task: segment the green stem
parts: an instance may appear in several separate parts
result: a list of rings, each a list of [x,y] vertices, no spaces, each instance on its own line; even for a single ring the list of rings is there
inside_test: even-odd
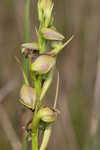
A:
[[[25,43],[29,42],[30,32],[29,34],[30,28],[30,23],[29,19],[30,7],[30,0],[25,0],[26,4],[25,11],[25,17],[24,30],[24,41]],[[23,66],[25,74],[28,76],[29,68],[28,70],[29,63],[28,58],[27,60],[24,56],[23,61]]]
[[[41,150],[46,150],[50,137],[51,136],[52,126],[50,123],[46,128],[44,132],[44,134],[42,142],[40,149]]]
[[[30,0],[25,0],[26,4],[25,11],[25,18],[24,31],[24,42],[28,42],[30,37],[30,23],[29,19],[30,9]]]
[[[39,75],[39,77],[34,81],[34,85],[36,89],[38,96],[40,96],[41,90],[41,75]]]
[[[27,131],[25,129],[24,134],[24,148],[23,146],[24,150],[27,150]]]
[[[35,109],[35,110],[32,123],[32,150],[38,150],[38,127],[40,120],[40,119],[37,112],[38,112],[38,104]]]
[[[38,150],[38,129],[37,131],[33,133],[32,131],[32,150]]]
[[[29,14],[30,0],[25,0],[26,4],[25,13],[25,17],[24,30],[24,41],[25,43],[29,41],[29,35],[30,37],[29,32],[29,23],[30,25],[29,20]],[[25,72],[24,77],[27,79],[26,77],[28,77],[28,73],[29,61],[27,59],[23,58],[23,62],[24,74]],[[27,131],[24,131],[24,150],[27,150]]]

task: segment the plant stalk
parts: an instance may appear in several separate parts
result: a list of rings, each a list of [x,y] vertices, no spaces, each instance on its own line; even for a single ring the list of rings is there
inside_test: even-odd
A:
[[[37,131],[33,133],[32,131],[32,150],[38,150],[38,130],[35,130]]]
[[[24,41],[25,43],[29,41],[29,36],[30,36],[29,32],[30,26],[29,28],[30,24],[29,17],[30,8],[29,10],[30,6],[30,0],[25,0],[25,6],[26,4],[25,9],[25,16],[24,29]],[[23,59],[23,70],[24,68],[25,77],[28,77],[28,72],[29,68],[28,70],[29,66],[29,62],[24,56]],[[27,132],[25,129],[24,134],[24,150],[27,150]]]
[[[30,2],[32,1],[28,0],[25,0],[26,5],[25,3],[26,7],[25,8],[25,18],[24,31],[24,42],[27,43],[29,41],[30,37],[30,20],[29,22],[30,18],[29,20],[30,8]]]
[[[24,41],[25,43],[29,42],[29,41],[30,37],[29,39],[30,35],[30,20],[29,22],[30,18],[29,20],[30,8],[30,0],[25,0],[25,6],[26,4],[25,9],[25,17],[24,30]],[[27,76],[28,76],[29,68],[29,60],[24,57],[23,60],[23,65],[24,71],[26,75]]]
[[[49,108],[45,109],[42,102],[44,97],[46,94],[52,82],[54,70],[54,65],[56,64],[56,57],[61,51],[73,38],[73,35],[66,43],[60,42],[59,44],[59,38],[54,38],[52,37],[56,37],[60,34],[55,33],[54,35],[50,29],[51,32],[47,32],[48,36],[52,36],[51,37],[50,39],[43,36],[42,29],[45,28],[49,29],[54,27],[55,31],[56,29],[53,24],[53,20],[52,11],[54,5],[52,1],[53,0],[38,0],[38,17],[40,25],[38,32],[38,43],[29,43],[30,31],[30,20],[29,22],[30,4],[31,0],[25,0],[26,7],[25,8],[25,15],[24,36],[24,43],[27,43],[25,47],[23,46],[22,45],[23,63],[23,67],[21,67],[21,63],[17,58],[17,61],[23,74],[25,84],[29,86],[23,93],[24,96],[20,96],[25,104],[26,107],[28,107],[26,104],[28,103],[31,109],[33,114],[32,123],[28,126],[31,133],[32,141],[32,150],[46,150],[51,134],[52,130],[52,125],[51,123],[55,122],[57,115],[58,111],[57,113],[56,106],[58,97],[59,81],[59,72],[58,74],[57,87],[54,108]],[[27,150],[27,137],[28,131],[25,131],[24,136],[24,150]],[[43,136],[40,148],[38,142],[39,131],[42,130],[43,132]],[[39,56],[43,55],[47,55],[45,56],[47,59],[44,58],[43,63],[38,61],[37,57],[41,60],[40,57]],[[37,58],[36,66],[37,69],[34,68],[34,63]],[[49,45],[52,49],[48,51],[48,47]],[[43,69],[47,70],[47,72],[42,72]],[[31,80],[28,81],[30,74]],[[36,48],[35,48],[34,44],[37,44]],[[30,83],[29,81],[31,81],[34,83],[28,84]],[[54,39],[58,40],[56,43]],[[52,63],[53,60],[55,64],[53,64]],[[40,69],[42,71],[39,71],[39,67]],[[46,120],[42,118],[47,118]],[[32,63],[33,67],[31,68]]]

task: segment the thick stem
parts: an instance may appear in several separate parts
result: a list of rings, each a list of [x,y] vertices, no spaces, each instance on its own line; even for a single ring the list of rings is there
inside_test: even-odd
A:
[[[41,150],[46,150],[48,144],[51,134],[52,129],[52,125],[51,124],[47,126],[44,132],[42,143],[40,149]]]
[[[38,130],[39,118],[37,116],[37,112],[35,110],[34,115],[34,117],[32,123],[32,150],[38,150]]]
[[[40,119],[37,113],[38,112],[37,108],[38,109],[37,105],[36,107],[33,118],[32,125],[32,150],[38,150],[38,127],[40,120]]]
[[[38,150],[38,130],[35,131],[37,132],[32,132],[32,150]]]

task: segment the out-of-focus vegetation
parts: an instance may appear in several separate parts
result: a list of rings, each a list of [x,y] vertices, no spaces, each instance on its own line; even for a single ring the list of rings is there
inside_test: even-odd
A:
[[[59,102],[58,106],[61,111],[61,114],[55,126],[54,127],[52,136],[49,145],[48,150],[93,150],[91,149],[99,150],[100,148],[99,140],[100,136],[100,125],[99,120],[100,108],[100,91],[100,65],[99,61],[100,53],[100,42],[99,44],[100,36],[100,1],[96,0],[54,0],[55,6],[54,10],[55,12],[54,14],[56,19],[55,24],[60,31],[68,38],[73,34],[76,35],[74,39],[58,58],[57,66],[60,72],[60,83]],[[6,86],[6,83],[10,82],[14,80],[15,85],[12,91],[5,97],[0,105],[8,115],[9,121],[11,121],[14,130],[19,138],[20,142],[23,142],[23,128],[22,128],[27,120],[25,119],[31,116],[29,111],[26,112],[26,109],[19,104],[18,100],[18,96],[22,77],[19,69],[14,58],[15,54],[20,56],[20,45],[24,40],[24,16],[25,0],[2,0],[0,6],[0,71],[0,100],[4,94],[2,88]],[[9,131],[9,127],[7,123],[4,126],[5,120],[4,122],[2,112],[0,108],[0,150],[11,150],[12,148],[5,129],[6,127]],[[30,30],[31,40],[29,41],[35,40],[36,36],[35,31],[35,27],[39,25],[37,19],[36,8],[37,0],[32,0],[30,10]],[[48,102],[48,104],[52,105],[53,100],[55,93],[55,79],[53,85],[51,88],[51,92],[45,98]]]

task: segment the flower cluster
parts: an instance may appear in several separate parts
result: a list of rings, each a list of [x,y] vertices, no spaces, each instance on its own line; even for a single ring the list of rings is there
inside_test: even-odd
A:
[[[29,60],[29,68],[31,80],[30,81],[32,81],[30,84],[29,80],[25,73],[23,72],[24,79],[25,81],[21,88],[20,93],[20,102],[25,106],[33,111],[34,119],[33,117],[32,126],[32,132],[36,131],[35,129],[39,130],[38,129],[41,122],[41,121],[47,124],[55,121],[57,117],[57,112],[54,108],[44,107],[42,101],[47,91],[51,84],[53,76],[54,68],[56,64],[57,55],[61,52],[64,47],[73,39],[73,35],[67,42],[63,43],[63,41],[65,37],[57,31],[53,24],[53,20],[54,20],[52,13],[53,8],[54,4],[53,4],[52,0],[38,0],[38,17],[40,25],[39,29],[37,32],[37,42],[27,43],[22,44],[21,53],[25,59]]]

